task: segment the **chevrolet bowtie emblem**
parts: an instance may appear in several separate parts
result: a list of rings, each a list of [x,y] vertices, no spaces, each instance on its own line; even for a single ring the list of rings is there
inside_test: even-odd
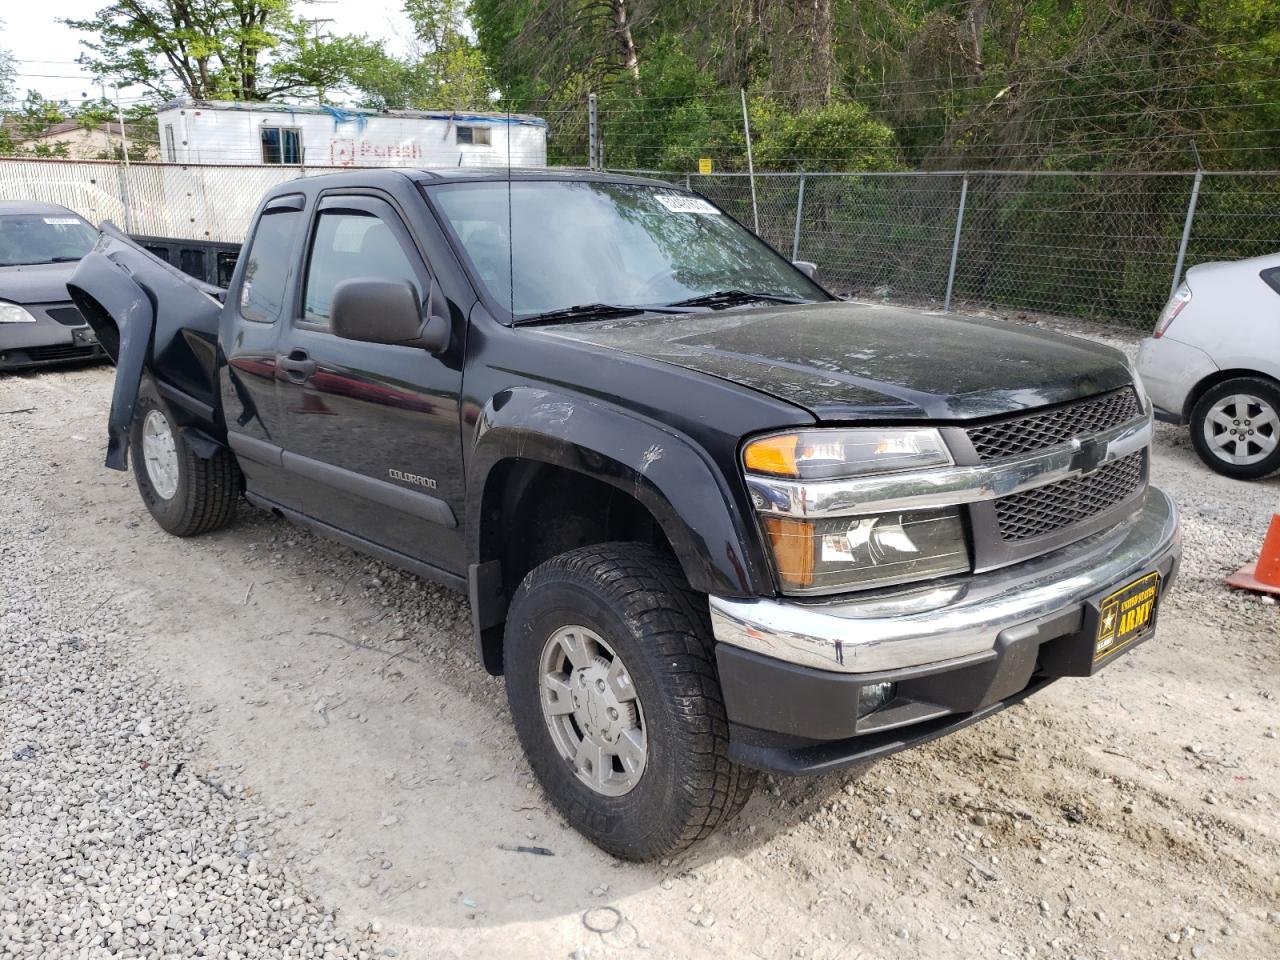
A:
[[[1084,474],[1089,474],[1096,470],[1105,458],[1107,449],[1105,443],[1095,440],[1076,441],[1079,448],[1072,458],[1072,469]]]

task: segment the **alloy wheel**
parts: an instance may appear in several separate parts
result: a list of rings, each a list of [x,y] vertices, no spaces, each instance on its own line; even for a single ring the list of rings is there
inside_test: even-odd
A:
[[[1238,393],[1222,397],[1209,409],[1203,424],[1204,439],[1209,450],[1224,462],[1238,466],[1254,465],[1272,454],[1280,440],[1280,416],[1269,402],[1255,395]]]
[[[142,448],[147,475],[156,494],[164,500],[172,499],[177,492],[179,480],[179,464],[174,435],[167,419],[160,411],[152,409],[147,415],[143,423]]]
[[[643,713],[629,672],[620,657],[598,633],[579,625],[567,625],[555,631],[544,644],[539,670],[541,711],[559,755],[572,767],[578,779],[598,794],[613,797],[625,795],[637,785],[645,769],[648,746]]]

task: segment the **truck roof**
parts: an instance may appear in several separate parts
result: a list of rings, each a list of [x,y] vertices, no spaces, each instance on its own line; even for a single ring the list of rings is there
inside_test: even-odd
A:
[[[0,200],[0,216],[9,215],[39,215],[44,214],[68,216],[80,216],[64,206],[46,202],[27,200]]]
[[[671,183],[656,179],[624,175],[609,172],[570,168],[518,168],[494,167],[464,167],[433,169],[411,168],[371,168],[365,167],[337,173],[306,177],[286,182],[271,189],[269,195],[276,196],[289,193],[296,193],[305,186],[333,187],[370,185],[389,177],[406,177],[420,184],[495,181],[565,180],[618,183],[670,187]]]

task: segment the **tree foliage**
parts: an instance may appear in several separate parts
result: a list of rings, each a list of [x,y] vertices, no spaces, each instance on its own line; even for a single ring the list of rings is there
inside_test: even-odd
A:
[[[381,43],[354,36],[322,37],[311,32],[306,21],[296,16],[290,0],[114,0],[87,20],[66,19],[62,22],[85,34],[81,41],[88,51],[79,61],[96,74],[123,85],[139,85],[164,98],[181,93],[196,99],[259,100],[287,97],[324,100],[330,91],[350,83],[353,76],[385,56]]]
[[[806,0],[627,0],[472,0],[477,39],[503,95],[525,110],[584,110],[587,92],[599,93],[607,161],[686,162],[691,155],[712,155],[722,167],[742,164],[738,90],[746,87],[762,123],[776,125],[783,144],[775,152],[770,130],[760,129],[759,158],[782,169],[878,166],[1048,168],[1052,169],[1185,168],[1195,164],[1191,143],[1216,166],[1271,165],[1267,152],[1280,149],[1280,99],[1275,88],[1280,52],[1280,12],[1270,0]],[[580,123],[553,145],[558,156],[583,162],[585,129]],[[629,47],[619,40],[619,12],[625,13]]]

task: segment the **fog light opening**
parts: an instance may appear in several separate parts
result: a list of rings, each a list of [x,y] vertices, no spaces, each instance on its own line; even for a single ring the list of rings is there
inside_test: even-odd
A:
[[[896,683],[890,682],[883,682],[863,685],[859,690],[857,716],[859,720],[888,705],[896,696]]]

